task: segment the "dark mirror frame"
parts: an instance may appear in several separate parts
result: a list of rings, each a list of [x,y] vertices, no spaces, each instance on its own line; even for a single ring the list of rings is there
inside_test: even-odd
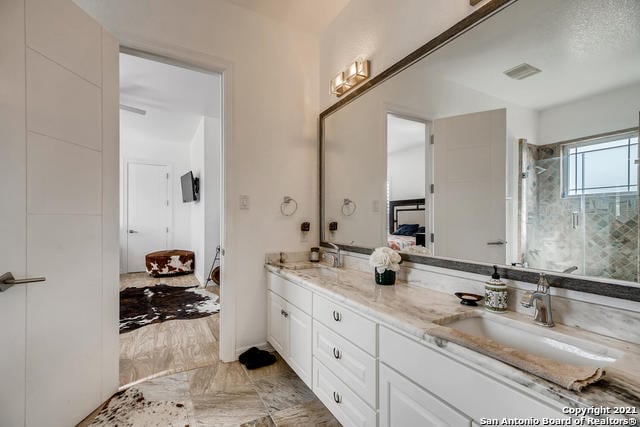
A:
[[[323,238],[323,231],[325,227],[324,204],[324,155],[323,151],[324,131],[324,121],[328,116],[425,57],[505,8],[517,2],[519,0],[491,0],[485,5],[394,64],[345,95],[338,101],[320,113],[318,134],[319,140],[319,216],[320,220],[319,233],[320,246],[331,247]],[[503,265],[499,267],[499,272],[503,278],[522,282],[537,283],[540,273],[544,272],[553,287],[640,302],[640,285],[636,286],[629,283],[610,279],[597,279],[581,276],[550,272],[540,270],[516,268]],[[490,264],[432,256],[413,255],[401,253],[403,260],[414,263],[490,276],[494,269]],[[363,247],[338,244],[340,248],[347,251],[369,255],[374,249]]]

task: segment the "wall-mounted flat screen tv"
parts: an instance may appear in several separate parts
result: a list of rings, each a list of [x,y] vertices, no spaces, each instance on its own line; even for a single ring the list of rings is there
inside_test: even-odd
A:
[[[199,179],[194,177],[192,171],[190,171],[181,177],[181,185],[183,202],[187,203],[189,202],[198,201],[198,183]]]

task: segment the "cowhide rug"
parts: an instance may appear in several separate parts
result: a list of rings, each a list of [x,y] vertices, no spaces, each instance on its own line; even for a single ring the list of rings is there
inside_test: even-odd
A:
[[[138,288],[126,288],[120,292],[120,333],[128,332],[149,324],[162,322],[177,319],[194,319],[208,316],[220,311],[220,306],[217,302],[218,296],[214,294],[196,286],[190,287],[181,287],[159,284],[154,286]]]
[[[139,390],[131,388],[125,391],[115,395],[108,403],[106,407],[102,409],[90,425],[98,427],[111,427],[115,426],[122,427],[149,427],[154,426],[163,427],[167,426],[176,427],[184,427],[190,425],[188,411],[183,403],[167,401],[147,401]]]

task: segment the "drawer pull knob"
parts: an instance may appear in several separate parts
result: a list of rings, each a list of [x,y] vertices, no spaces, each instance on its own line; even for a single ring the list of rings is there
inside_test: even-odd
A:
[[[285,310],[281,310],[281,315],[285,317],[286,318],[287,318],[289,314]]]
[[[335,392],[333,392],[333,397],[335,402],[339,404],[342,402],[342,398],[339,393]]]
[[[341,313],[334,310],[333,311],[333,317],[336,322],[338,322],[342,320],[342,316]]]
[[[340,359],[342,355],[340,351],[336,348],[334,346],[333,351],[334,358],[339,359]]]

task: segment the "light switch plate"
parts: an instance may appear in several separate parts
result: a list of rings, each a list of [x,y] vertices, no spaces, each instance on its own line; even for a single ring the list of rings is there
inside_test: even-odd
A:
[[[240,209],[248,210],[250,205],[249,204],[249,196],[247,195],[241,195],[240,198]]]

